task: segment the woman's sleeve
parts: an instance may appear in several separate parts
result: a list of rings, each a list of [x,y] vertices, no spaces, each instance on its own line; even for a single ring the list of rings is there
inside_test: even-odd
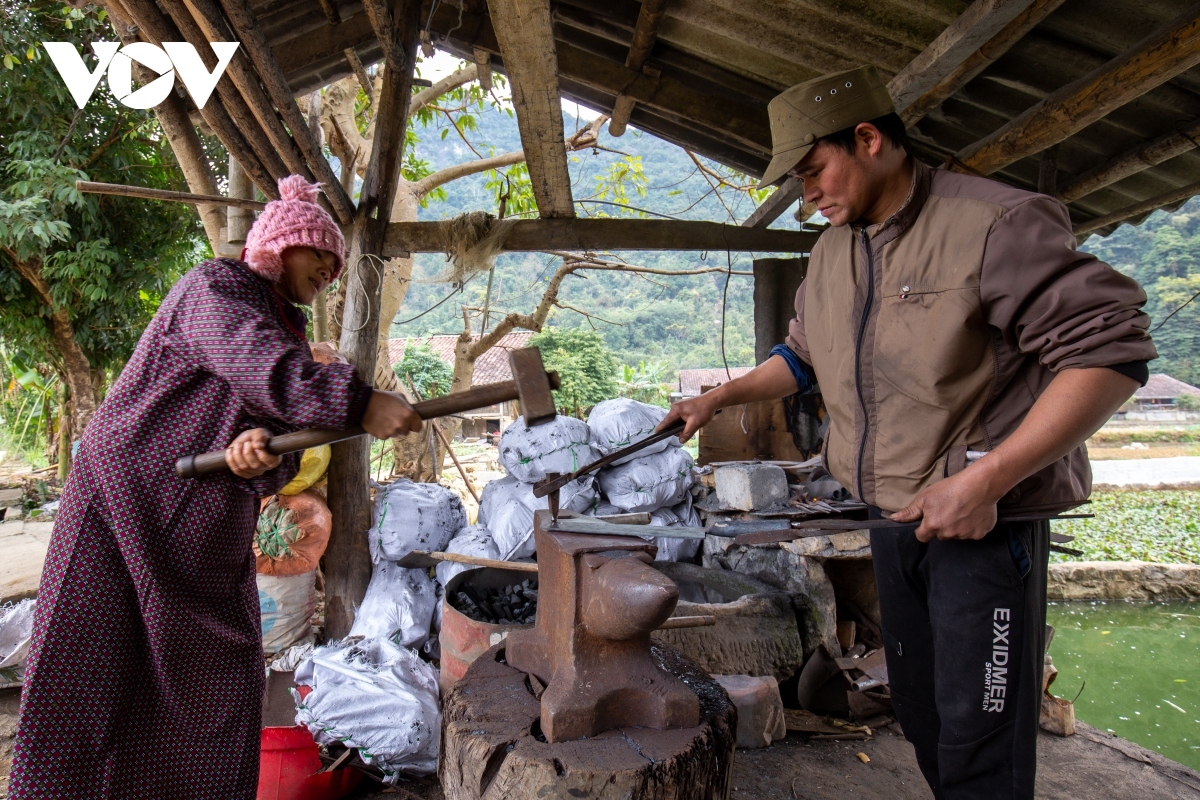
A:
[[[341,429],[361,424],[372,390],[349,364],[320,364],[313,360],[309,349],[285,329],[281,310],[272,305],[275,299],[265,294],[252,275],[238,275],[231,266],[206,269],[208,280],[196,282],[181,301],[168,328],[168,340],[201,367],[226,381],[242,403],[246,415],[253,418],[278,420],[295,428],[315,427]]]

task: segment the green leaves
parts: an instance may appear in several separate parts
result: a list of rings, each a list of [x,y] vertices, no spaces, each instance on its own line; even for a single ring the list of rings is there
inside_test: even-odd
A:
[[[427,344],[418,344],[410,339],[406,345],[403,359],[394,366],[394,371],[406,388],[410,380],[424,400],[446,394],[450,391],[453,375],[452,368]]]
[[[548,328],[531,338],[530,345],[540,348],[547,370],[558,370],[561,388],[554,393],[556,405],[562,413],[583,418],[591,407],[600,401],[614,397],[617,389],[615,377],[618,365],[616,359],[605,346],[603,338],[597,332],[571,329]]]
[[[1185,563],[1200,564],[1200,491],[1119,491],[1093,493],[1090,504],[1080,510],[1097,515],[1092,519],[1051,523],[1054,531],[1078,537],[1069,546],[1085,553],[1079,560],[1136,560],[1165,563]],[[1051,562],[1068,562],[1076,558],[1052,552]]]

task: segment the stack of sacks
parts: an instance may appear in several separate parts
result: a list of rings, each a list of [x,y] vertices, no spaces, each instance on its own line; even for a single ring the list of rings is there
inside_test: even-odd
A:
[[[499,445],[499,459],[508,476],[485,486],[480,498],[478,522],[490,535],[501,560],[515,560],[532,556],[535,550],[533,536],[533,511],[548,508],[548,500],[533,497],[533,485],[551,473],[570,473],[596,460],[599,456],[590,444],[590,432],[585,421],[559,415],[552,422],[528,428],[520,417],[504,430]],[[594,507],[596,500],[595,480],[588,475],[560,489],[560,509],[585,514]]]
[[[699,527],[699,518],[693,508],[689,490],[693,482],[693,460],[682,448],[677,437],[671,436],[617,462],[599,472],[598,480],[603,493],[603,503],[597,506],[596,514],[635,512],[652,512],[652,525]],[[593,408],[588,420],[593,447],[604,456],[649,437],[666,415],[665,409],[625,398],[601,402]],[[700,541],[655,537],[659,548],[657,560],[669,561],[690,560],[698,550]]]
[[[454,534],[466,526],[466,515],[458,495],[439,485],[401,479],[377,491],[374,514],[375,524],[368,532],[368,542],[374,567],[368,590],[357,612],[350,636],[384,639],[402,647],[420,647],[428,639],[438,599],[434,583],[425,569],[406,569],[394,564],[414,550],[439,551],[445,549]]]

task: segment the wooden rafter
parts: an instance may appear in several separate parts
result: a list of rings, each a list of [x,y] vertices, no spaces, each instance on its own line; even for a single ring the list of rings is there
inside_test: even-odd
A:
[[[492,0],[489,4],[492,24],[508,78],[533,191],[540,214],[544,217],[568,218],[575,216],[566,151],[558,78],[558,62],[548,0]]]
[[[771,195],[767,197],[743,223],[743,227],[767,227],[786,211],[794,203],[803,197],[804,190],[803,181],[793,177],[788,177]]]
[[[702,221],[588,218],[563,219],[520,220],[513,222],[504,239],[502,250],[513,251],[694,250],[808,253],[818,237],[815,233],[738,226]],[[404,253],[427,252],[444,252],[451,235],[451,221],[427,222],[399,222],[388,225],[384,254],[389,257]]]
[[[1200,194],[1200,182],[1195,182],[1169,191],[1074,226],[1074,232],[1081,236],[1142,216],[1158,209],[1178,203]]]
[[[239,48],[228,65],[227,72],[232,81],[218,81],[217,91],[226,101],[227,105],[244,104],[254,116],[259,129],[263,132],[289,173],[299,173],[312,181],[312,174],[295,144],[287,133],[262,89],[245,56]],[[213,0],[185,0],[165,0],[159,0],[186,40],[193,45],[204,60],[206,68],[211,70],[216,61],[207,41],[230,41],[234,38]]]
[[[345,193],[317,144],[260,27],[256,23],[253,12],[245,0],[220,0],[230,27],[237,36],[274,104],[283,118],[314,176],[324,184],[324,189],[336,216],[344,224],[349,224],[354,217],[354,203]]]
[[[231,117],[219,95],[211,98],[198,112],[228,150],[243,166],[259,190],[267,197],[273,199],[278,197],[276,182],[284,170],[282,162],[273,168],[260,159],[260,154],[269,154],[273,152],[265,140],[257,141],[253,118],[247,113],[247,120],[237,120]],[[159,47],[163,41],[180,41],[182,37],[175,25],[163,14],[152,0],[123,0],[123,7],[137,26],[142,39]]]
[[[1153,32],[1127,51],[1076,81],[1056,91],[987,137],[959,151],[949,162],[950,169],[988,174],[1064,140],[1113,111],[1200,62],[1200,3]]]
[[[350,257],[346,269],[347,293],[343,309],[339,350],[359,371],[360,376],[374,376],[377,353],[382,270],[377,262],[382,250],[401,167],[418,41],[420,0],[397,0],[390,9],[382,0],[365,0],[364,5],[386,54],[372,147],[350,238]],[[365,535],[372,522],[368,485],[369,463],[367,442],[361,439],[334,445],[328,477],[328,497],[334,528],[325,555],[326,595],[326,633],[331,639],[347,636],[371,578],[371,563]]]
[[[904,109],[958,69],[961,65],[1032,4],[1033,0],[976,0],[915,58],[889,81],[888,88],[897,109]]]
[[[1118,181],[1194,149],[1200,136],[1200,119],[1180,125],[1176,131],[1142,143],[1136,147],[1080,175],[1062,187],[1057,196],[1066,204]]]
[[[628,55],[625,64],[629,69],[640,72],[644,69],[657,40],[658,30],[665,13],[667,0],[643,0],[632,36]],[[622,92],[615,101],[609,125],[609,135],[620,137],[624,134],[635,103],[634,99]]]

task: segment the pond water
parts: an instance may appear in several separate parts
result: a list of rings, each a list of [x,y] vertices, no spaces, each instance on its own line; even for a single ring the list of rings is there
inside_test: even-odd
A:
[[[1137,743],[1200,771],[1200,603],[1137,603],[1118,601],[1090,602],[1059,602],[1049,605],[1047,621],[1056,628],[1049,651],[1059,672],[1051,692],[1071,700],[1084,687],[1074,705],[1077,719]]]

